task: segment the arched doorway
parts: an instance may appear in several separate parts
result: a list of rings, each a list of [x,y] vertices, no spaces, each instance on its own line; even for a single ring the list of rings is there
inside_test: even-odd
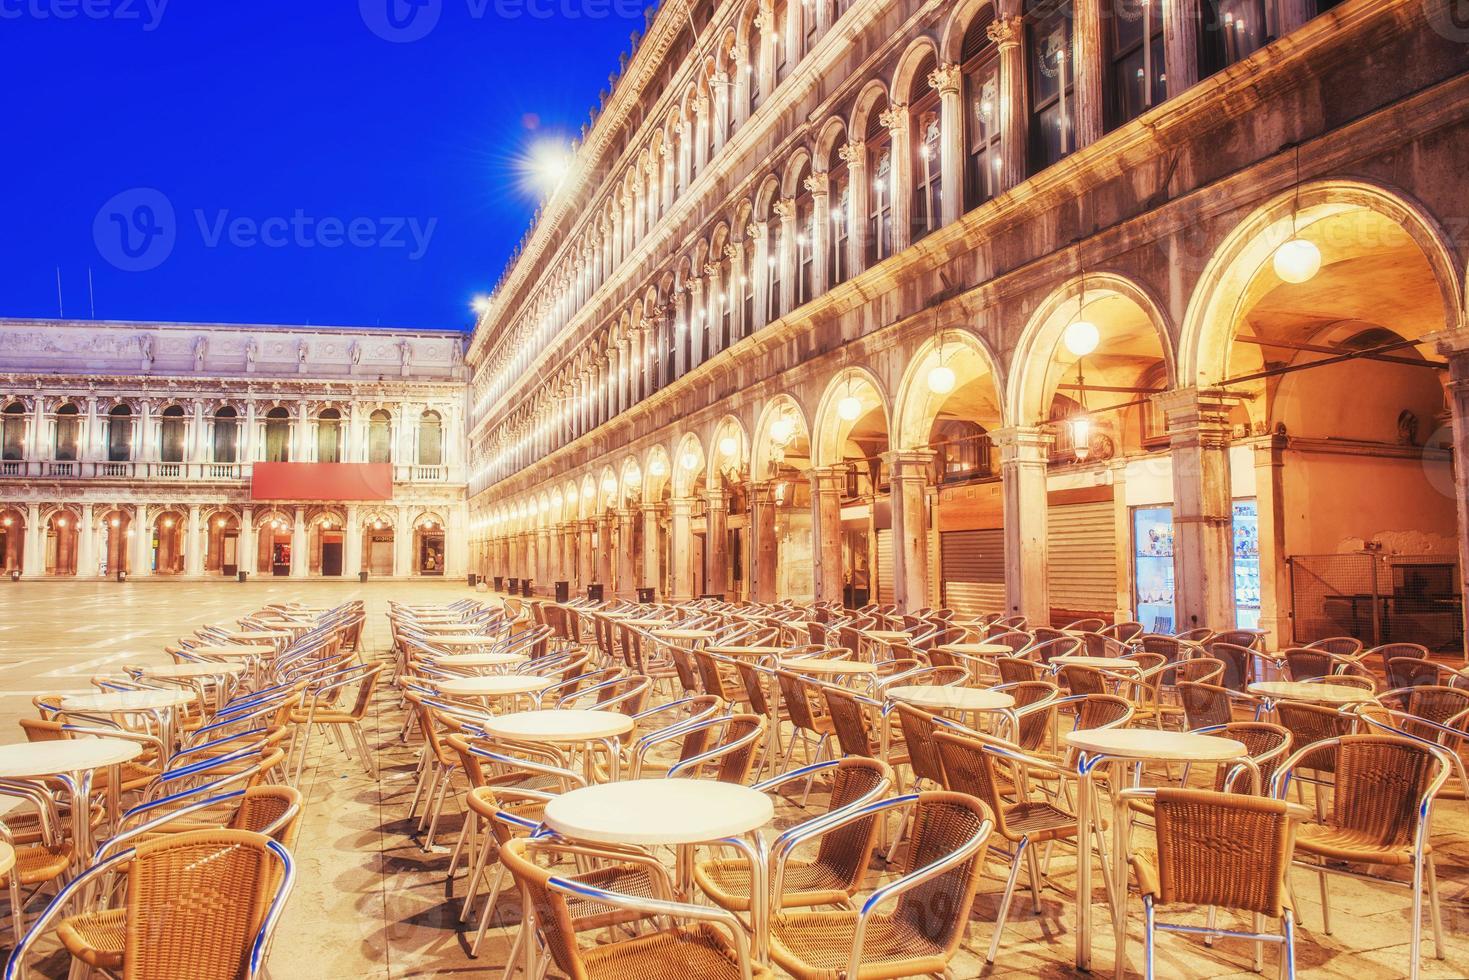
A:
[[[910,594],[905,608],[915,609],[934,602],[967,615],[1006,611],[1007,555],[1021,551],[1007,544],[1005,510],[995,432],[1002,427],[1001,386],[993,355],[978,337],[966,330],[951,328],[921,342],[912,356],[898,388],[894,410],[895,451],[881,475],[891,486],[888,511],[879,508],[876,526],[880,546],[885,524],[896,543],[889,549],[878,547],[873,577],[880,602],[901,602],[905,591]],[[916,517],[920,527],[903,530]]]
[[[672,494],[669,500],[668,575],[667,594],[675,599],[686,600],[702,595],[704,562],[701,537],[695,534],[695,513],[704,489],[707,465],[703,444],[695,434],[689,432],[679,443],[672,466]]]
[[[395,573],[395,527],[392,514],[386,510],[369,512],[360,518],[362,542],[362,568],[372,577],[392,577]]]
[[[671,461],[665,448],[660,445],[652,448],[648,453],[643,466],[644,482],[642,495],[643,509],[643,543],[641,588],[655,589],[655,597],[664,598],[670,597],[670,551],[671,531],[670,518],[673,481]]]
[[[846,608],[860,608],[885,596],[884,602],[892,602],[891,510],[889,474],[884,460],[890,449],[889,411],[886,398],[875,377],[861,368],[847,368],[834,377],[820,401],[815,426],[815,469],[814,514],[817,538],[818,599],[840,599]]]
[[[703,496],[704,592],[732,601],[746,599],[749,595],[748,563],[750,532],[748,497],[750,440],[741,421],[732,415],[723,418],[713,430],[708,471],[705,475]]]
[[[207,575],[235,576],[242,564],[240,550],[240,518],[232,508],[220,508],[204,515],[205,557],[204,570]]]
[[[1277,635],[1280,646],[1332,635],[1354,635],[1368,645],[1404,639],[1441,649],[1462,649],[1462,575],[1458,547],[1462,532],[1453,484],[1445,368],[1428,337],[1455,325],[1461,304],[1458,271],[1438,229],[1408,201],[1376,186],[1347,182],[1310,183],[1259,208],[1228,235],[1210,260],[1186,317],[1183,334],[1184,375],[1238,408],[1233,409],[1229,476],[1238,500],[1244,486],[1250,504],[1249,565],[1240,561],[1241,530],[1214,550],[1235,546],[1222,564],[1233,564],[1235,593],[1253,590],[1259,625]],[[1207,585],[1228,575],[1228,566],[1204,568],[1204,601],[1221,605]],[[1245,602],[1235,601],[1241,624],[1247,624]]]
[[[811,436],[803,408],[789,395],[780,395],[766,405],[757,424],[751,450],[751,596],[758,602],[773,602],[785,598],[809,601],[815,592],[812,572],[813,546],[810,479],[811,459]]]
[[[113,576],[120,572],[131,572],[131,559],[132,543],[135,535],[132,512],[122,506],[95,510],[97,524],[99,572],[104,576]]]
[[[14,506],[0,507],[0,567],[6,574],[23,570],[26,533],[25,513],[23,508]]]
[[[413,527],[413,574],[431,577],[442,577],[445,572],[446,542],[445,537],[445,520],[436,512],[425,512],[415,519]]]
[[[1043,301],[1023,333],[1010,392],[1017,422],[1038,428],[1046,435],[1045,605],[1027,607],[1033,625],[1063,626],[1082,618],[1137,620],[1152,632],[1173,632],[1180,622],[1176,608],[1175,527],[1188,522],[1188,508],[1177,508],[1170,440],[1159,400],[1172,386],[1174,357],[1158,305],[1141,287],[1122,276],[1099,272],[1082,274],[1062,285]]]
[[[78,570],[78,549],[82,525],[76,509],[60,508],[43,515],[45,538],[43,545],[45,575],[60,577],[74,577]]]
[[[160,575],[182,575],[185,568],[185,537],[188,519],[187,511],[181,508],[166,508],[155,517],[152,530],[153,538],[151,545],[153,573]]]
[[[345,516],[338,510],[331,508],[317,508],[308,515],[308,549],[309,558],[308,574],[326,577],[340,577],[344,572],[346,523]]]
[[[256,516],[256,533],[257,539],[256,574],[283,577],[290,574],[292,559],[294,516],[279,510],[271,510]]]

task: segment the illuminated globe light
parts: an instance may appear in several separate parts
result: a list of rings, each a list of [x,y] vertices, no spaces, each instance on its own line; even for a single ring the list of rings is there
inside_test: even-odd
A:
[[[852,395],[848,395],[839,400],[837,407],[837,412],[840,418],[846,421],[855,421],[861,415],[862,405],[860,399]]]
[[[773,441],[781,445],[785,445],[791,441],[795,433],[795,424],[791,419],[782,417],[773,422],[770,429],[770,434]]]
[[[719,443],[719,448],[722,455],[728,457],[732,457],[736,455],[738,451],[738,441],[733,435],[727,435],[722,437]]]
[[[930,389],[933,393],[942,395],[950,393],[955,387],[957,379],[954,370],[942,364],[931,369],[927,376],[927,382]]]
[[[614,477],[609,474],[604,480],[602,484],[603,492],[610,494],[615,493],[617,489],[617,483]]]
[[[1295,236],[1278,247],[1273,256],[1272,263],[1277,276],[1285,282],[1293,284],[1303,283],[1313,278],[1320,269],[1322,259],[1320,251],[1314,242]]]
[[[474,297],[471,305],[474,312],[482,316],[490,310],[490,301],[489,297],[482,295]]]
[[[699,464],[699,458],[694,452],[690,451],[682,455],[681,462],[686,470],[694,470],[698,468]]]
[[[635,467],[625,473],[625,481],[631,485],[636,485],[641,482],[642,476],[641,471]]]
[[[593,497],[595,493],[595,488],[589,484],[583,487],[582,492],[582,497],[585,499],[589,499]]]
[[[1071,322],[1066,328],[1063,337],[1063,342],[1070,353],[1078,357],[1082,357],[1091,354],[1098,347],[1100,339],[1099,329],[1092,321],[1082,319]]]
[[[650,464],[650,473],[656,477],[660,477],[666,474],[666,466],[663,460],[661,458],[653,460]]]

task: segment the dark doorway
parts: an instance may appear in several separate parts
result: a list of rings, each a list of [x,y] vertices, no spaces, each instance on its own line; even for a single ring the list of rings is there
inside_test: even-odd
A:
[[[326,540],[322,542],[321,575],[326,576],[340,576],[343,571],[343,542],[339,540]]]
[[[290,575],[291,555],[291,546],[288,538],[284,541],[275,541],[272,546],[272,575],[277,576],[286,576]]]

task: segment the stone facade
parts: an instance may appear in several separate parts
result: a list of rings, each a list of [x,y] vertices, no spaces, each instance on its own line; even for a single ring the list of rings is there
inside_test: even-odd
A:
[[[1022,614],[1036,623],[1095,615],[1170,630],[1250,619],[1284,639],[1344,625],[1341,602],[1308,612],[1291,571],[1307,561],[1356,554],[1393,579],[1407,563],[1452,567],[1466,540],[1450,464],[1461,401],[1444,388],[1462,347],[1435,339],[1464,330],[1467,206],[1457,170],[1469,146],[1469,52],[1444,1],[1263,2],[1232,12],[1226,33],[1196,18],[1198,6],[1102,3],[733,0],[663,6],[482,316],[469,351],[472,565],[484,572],[683,596],[878,598],[908,609],[945,605]],[[1378,588],[1340,585],[1335,600]]]
[[[28,576],[152,575],[217,576],[234,573],[306,575],[460,575],[466,572],[463,335],[360,329],[0,319],[0,522],[3,566]],[[251,501],[252,467],[263,461],[390,464],[393,497],[374,501]]]

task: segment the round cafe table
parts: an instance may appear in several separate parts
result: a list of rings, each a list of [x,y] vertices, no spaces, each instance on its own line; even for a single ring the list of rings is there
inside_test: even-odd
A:
[[[986,689],[937,685],[905,685],[888,688],[883,693],[889,698],[930,710],[949,710],[969,712],[1006,711],[1014,707],[1014,698],[1008,693]]]
[[[1015,652],[1013,648],[1004,644],[979,642],[973,643],[966,642],[941,645],[938,649],[942,651],[970,657],[988,657],[1009,656]]]
[[[108,789],[109,823],[114,826],[120,813],[121,765],[137,758],[142,753],[142,745],[131,741],[111,738],[75,738],[34,742],[18,743],[0,746],[0,779],[38,781],[61,776],[67,777],[80,795],[90,784],[92,772],[105,768],[109,770]],[[90,861],[93,851],[90,823],[90,805],[85,797],[72,799],[71,811],[75,857],[82,862]]]
[[[1125,786],[1125,767],[1134,763],[1153,762],[1215,763],[1240,762],[1252,772],[1257,790],[1260,776],[1243,743],[1223,737],[1149,729],[1083,729],[1065,733],[1065,742],[1076,751],[1076,770],[1080,778],[1077,801],[1079,857],[1078,861],[1076,965],[1080,969],[1089,969],[1091,954],[1091,894],[1093,813],[1098,803],[1092,777],[1098,765],[1107,764],[1112,768],[1110,784],[1114,793]],[[1125,803],[1114,812],[1110,896],[1116,946],[1115,973],[1120,980],[1125,968],[1127,863],[1124,859],[1130,827]]]
[[[619,712],[590,709],[551,709],[547,710],[515,712],[487,719],[481,727],[489,735],[513,740],[573,746],[580,745],[589,749],[598,742],[604,746],[609,758],[609,779],[615,782],[619,776],[619,738],[634,730],[633,718]],[[588,782],[594,782],[594,754],[588,750],[585,754],[585,766]]]
[[[780,660],[780,666],[791,671],[806,674],[829,676],[842,676],[875,675],[877,671],[877,664],[866,661],[840,660],[816,658],[792,658]]]
[[[1081,655],[1055,656],[1048,662],[1052,665],[1065,666],[1069,665],[1089,667],[1112,671],[1123,670],[1136,670],[1141,671],[1141,665],[1135,660],[1128,658],[1098,657]]]
[[[198,696],[193,690],[171,689],[112,691],[68,697],[61,702],[60,708],[63,713],[109,714],[130,720],[136,717],[146,716],[156,721],[165,752],[170,758],[174,750],[175,715],[177,710],[195,700]]]
[[[454,634],[450,635],[438,635],[426,640],[426,644],[437,647],[467,649],[493,645],[499,642],[501,638],[482,634]]]
[[[244,663],[211,662],[189,662],[183,663],[144,667],[141,676],[150,679],[187,682],[203,704],[206,699],[206,682],[213,682],[215,691],[215,711],[223,705],[226,693],[226,684],[247,670]]]
[[[1248,693],[1261,697],[1263,710],[1272,710],[1277,702],[1287,700],[1334,706],[1363,703],[1375,700],[1374,693],[1351,685],[1333,684],[1328,681],[1315,682],[1265,681],[1248,684]]]
[[[543,826],[563,836],[591,843],[643,846],[667,845],[677,848],[677,887],[682,897],[691,894],[694,845],[716,841],[742,849],[750,863],[755,904],[752,915],[756,961],[763,961],[766,933],[766,845],[757,830],[773,821],[774,808],[767,794],[747,787],[707,780],[671,778],[630,780],[589,786],[556,796],[545,804]]]
[[[523,663],[528,659],[521,654],[505,653],[462,653],[435,657],[433,661],[435,665],[459,669],[479,669],[510,666]]]
[[[683,642],[694,643],[711,639],[717,635],[715,631],[700,629],[658,629],[652,631],[652,636],[673,642]]]
[[[418,624],[419,628],[429,634],[463,635],[480,633],[481,624],[475,623],[455,622],[453,623],[440,623]],[[486,638],[487,643],[490,638]]]
[[[535,703],[539,706],[541,693],[557,683],[557,679],[520,675],[489,675],[436,680],[433,685],[443,694],[461,698],[477,698],[488,708],[490,699],[530,695]]]
[[[659,618],[626,618],[618,620],[618,625],[626,626],[643,629],[655,629],[667,627],[671,625],[672,621],[667,619]]]
[[[756,659],[770,657],[779,658],[782,654],[789,653],[789,648],[783,647],[761,646],[721,646],[707,648],[707,652],[722,655],[733,658],[752,658]]]

